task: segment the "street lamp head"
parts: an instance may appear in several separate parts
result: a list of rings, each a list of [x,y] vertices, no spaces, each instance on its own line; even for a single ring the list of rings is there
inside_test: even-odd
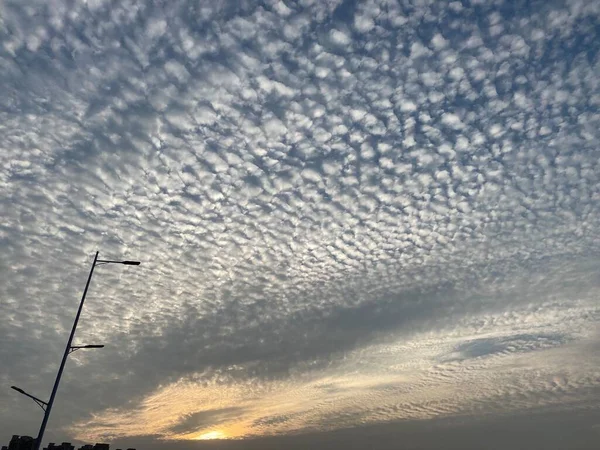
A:
[[[74,351],[80,349],[93,349],[104,348],[104,345],[90,344],[86,345],[76,345],[70,346],[71,351]]]
[[[122,261],[121,264],[128,265],[136,265],[134,266],[140,265],[140,261]]]
[[[25,392],[21,389],[15,386],[11,386],[11,390],[12,389],[20,393],[25,394]]]

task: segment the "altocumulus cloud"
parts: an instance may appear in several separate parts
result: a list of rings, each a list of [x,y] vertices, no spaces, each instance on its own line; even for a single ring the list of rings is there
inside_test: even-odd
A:
[[[2,222],[0,265],[0,382],[36,392],[48,392],[91,254],[141,259],[141,268],[101,267],[95,277],[78,339],[104,342],[104,352],[73,354],[52,421],[53,435],[99,440],[151,435],[167,439],[233,438],[322,431],[401,420],[505,415],[530,411],[576,413],[597,408],[600,391],[598,316],[600,195],[600,3],[591,1],[282,1],[250,2],[4,0],[0,5],[0,167]],[[31,410],[6,390],[0,393],[1,432],[36,426]]]

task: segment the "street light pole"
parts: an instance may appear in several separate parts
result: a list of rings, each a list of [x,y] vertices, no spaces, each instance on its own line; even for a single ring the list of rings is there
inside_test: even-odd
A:
[[[35,441],[33,450],[40,450],[45,430],[51,411],[58,388],[68,355],[73,352],[80,349],[92,349],[103,348],[105,345],[79,345],[73,346],[72,343],[80,317],[88,289],[93,275],[94,269],[97,265],[113,263],[127,265],[140,265],[140,261],[133,261],[127,260],[123,261],[109,260],[98,260],[99,251],[97,251],[89,274],[79,306],[72,328],[63,356],[55,381],[51,395],[48,402],[43,401],[19,388],[15,386],[11,386],[12,389],[34,400],[44,411],[44,417],[37,437]]]
[[[43,420],[36,440],[34,450],[39,450],[41,446],[42,440],[51,411],[67,358],[71,350],[72,343],[81,313],[87,292],[92,278],[93,272],[97,262],[99,251],[97,251],[89,274],[81,300],[79,306],[65,350],[63,356],[55,381],[51,395],[46,407]]]
[[[69,354],[79,349],[88,349],[103,348],[105,345],[79,345],[73,346],[72,343],[77,327],[85,300],[95,267],[101,264],[108,264],[113,263],[127,265],[140,265],[140,261],[132,261],[98,260],[99,251],[97,251],[89,274],[79,306],[63,356],[54,384],[52,392],[49,401],[45,402],[15,386],[11,386],[12,389],[34,400],[44,411],[44,417],[37,437],[34,443],[34,450],[40,450],[44,434],[61,378]]]

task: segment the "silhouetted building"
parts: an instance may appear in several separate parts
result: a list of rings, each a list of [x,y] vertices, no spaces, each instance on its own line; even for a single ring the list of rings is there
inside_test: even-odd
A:
[[[10,450],[16,450],[20,448],[19,439],[20,438],[19,435],[13,435],[9,443],[8,448]]]
[[[66,442],[61,443],[63,444],[48,443],[48,447],[44,448],[44,450],[74,450],[74,446],[70,444],[72,443]]]
[[[29,436],[25,436],[13,435],[10,442],[8,446],[8,450],[33,450],[34,444],[35,439]]]
[[[13,435],[8,446],[2,446],[0,450],[33,450],[34,447],[35,439],[29,436],[25,436]],[[61,444],[49,443],[48,446],[43,448],[43,450],[75,450],[75,448],[70,442],[64,442]],[[103,443],[98,443],[94,445],[88,444],[82,446],[77,450],[110,450],[109,444]],[[126,450],[137,450],[130,448]]]

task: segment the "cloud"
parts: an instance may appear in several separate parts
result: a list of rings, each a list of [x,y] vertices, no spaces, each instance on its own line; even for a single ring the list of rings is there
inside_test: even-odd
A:
[[[187,416],[175,426],[171,427],[170,432],[176,434],[184,434],[193,432],[208,425],[213,426],[217,426],[221,423],[231,419],[235,420],[243,411],[238,408],[233,407],[231,408],[225,408],[208,411],[197,412]]]
[[[93,252],[142,261],[140,268],[98,267],[76,339],[107,344],[103,352],[74,353],[62,384],[53,426],[82,439],[154,434],[162,438],[191,438],[218,431],[233,437],[343,428],[369,423],[561,408],[568,412],[590,407],[598,381],[591,349],[596,344],[599,199],[598,41],[594,40],[600,12],[592,2],[535,3],[531,5],[416,2],[408,6],[386,1],[269,2],[245,5],[226,1],[203,6],[187,2],[64,3],[3,2],[0,59],[5,94],[0,100],[0,200],[3,212],[0,292],[1,380],[41,394],[48,391]],[[30,411],[9,393],[0,393],[0,415],[30,427]]]

